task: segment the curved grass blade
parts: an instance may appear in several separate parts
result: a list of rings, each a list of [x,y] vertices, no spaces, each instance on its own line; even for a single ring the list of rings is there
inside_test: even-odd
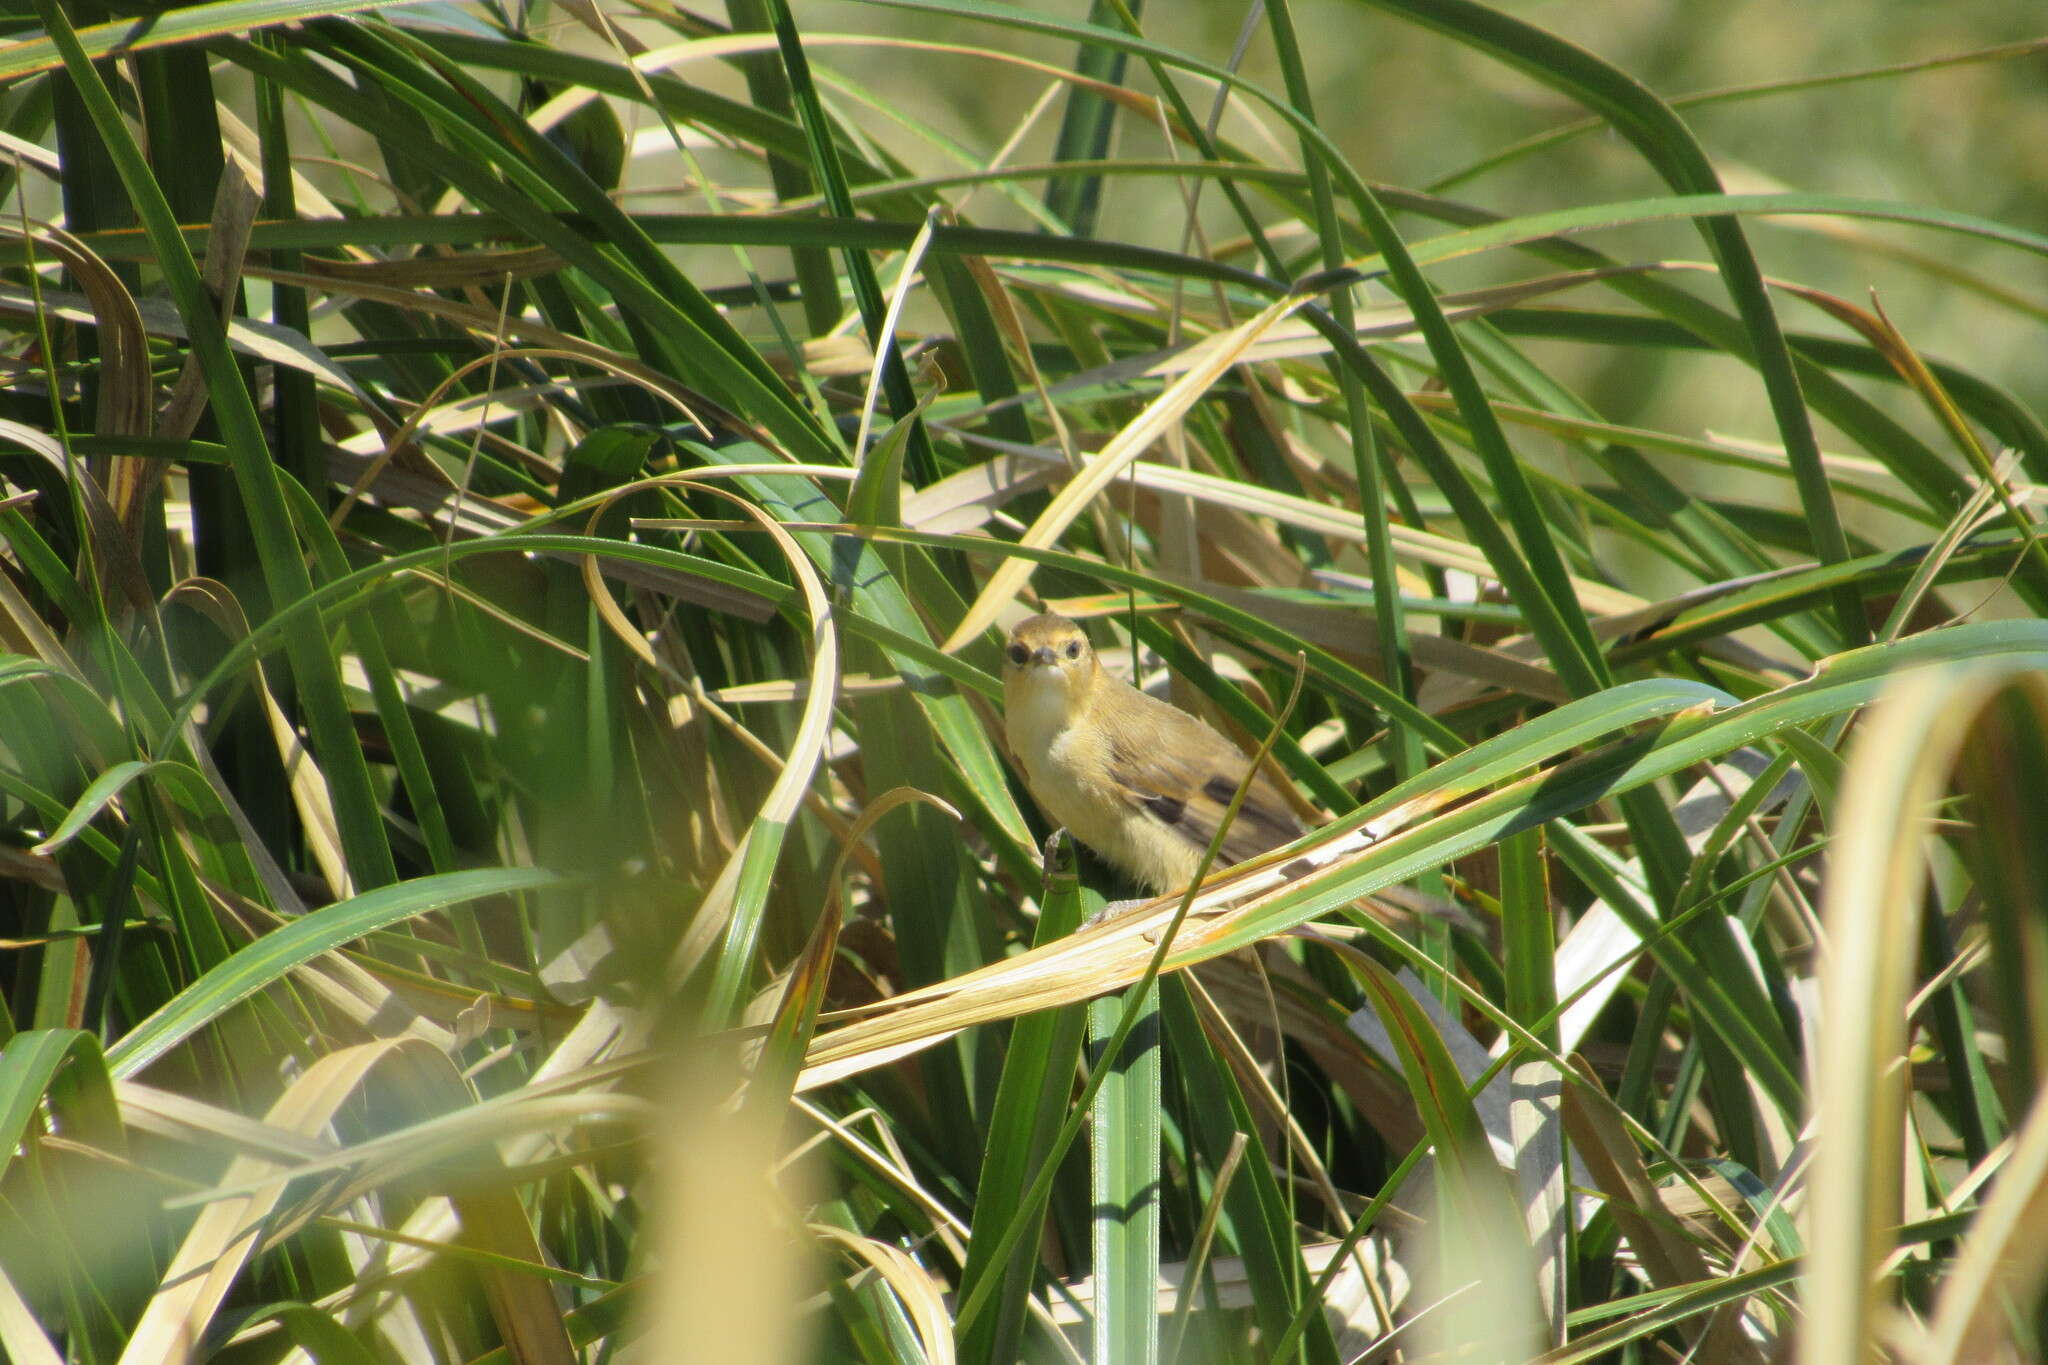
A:
[[[498,868],[439,874],[373,890],[349,900],[312,911],[250,944],[210,970],[108,1048],[108,1063],[117,1078],[134,1076],[186,1038],[236,1004],[284,977],[292,968],[364,936],[407,919],[482,898],[539,890],[564,884],[564,878],[547,870]]]

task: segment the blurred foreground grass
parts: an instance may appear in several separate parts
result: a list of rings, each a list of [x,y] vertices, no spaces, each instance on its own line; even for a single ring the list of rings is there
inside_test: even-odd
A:
[[[1601,5],[1525,19],[1454,0],[1263,8],[1234,64],[1236,13],[1060,15],[967,2],[681,10],[219,3],[150,14],[36,0],[0,53],[0,124],[11,139],[0,472],[0,1352],[12,1361],[1301,1360],[1981,1360],[2041,1357],[2048,1060],[2048,552],[2040,543],[2048,48],[1998,5],[1864,24],[1852,7],[1790,22],[1757,4],[1694,21]],[[1305,876],[1232,869],[1197,894],[1075,933],[1116,881],[1046,836],[1001,755],[995,642],[1024,603],[1087,618],[1105,655],[1258,746],[1353,843]]]

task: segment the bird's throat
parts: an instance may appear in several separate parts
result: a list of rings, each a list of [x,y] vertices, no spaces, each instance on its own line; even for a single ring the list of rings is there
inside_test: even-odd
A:
[[[1027,675],[1014,681],[1005,700],[1006,727],[1012,749],[1028,762],[1034,756],[1046,754],[1054,748],[1060,735],[1074,719],[1074,700],[1060,678]]]

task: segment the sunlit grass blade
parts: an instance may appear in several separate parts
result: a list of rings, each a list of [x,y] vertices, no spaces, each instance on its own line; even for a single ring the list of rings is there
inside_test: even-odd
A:
[[[376,890],[307,914],[245,948],[206,974],[122,1037],[108,1051],[108,1061],[117,1076],[138,1073],[189,1034],[253,994],[283,977],[291,968],[371,932],[409,918],[478,899],[540,889],[561,883],[557,875],[541,869],[484,869],[427,877]]]
[[[1161,1169],[1160,1085],[1162,1037],[1156,997],[1136,1005],[1141,1013],[1120,1053],[1112,1058],[1103,1049],[1130,1000],[1108,995],[1089,1006],[1093,1050],[1090,1066],[1110,1068],[1111,1075],[1096,1096],[1090,1128],[1092,1239],[1095,1296],[1093,1337],[1095,1358],[1150,1362],[1159,1360],[1159,1310],[1158,1306]]]

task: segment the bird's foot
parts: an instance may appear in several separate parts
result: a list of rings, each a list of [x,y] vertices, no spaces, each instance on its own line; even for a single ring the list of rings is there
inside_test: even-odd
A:
[[[1089,929],[1136,908],[1151,903],[1148,899],[1137,898],[1109,902],[1085,918],[1077,931]]]

